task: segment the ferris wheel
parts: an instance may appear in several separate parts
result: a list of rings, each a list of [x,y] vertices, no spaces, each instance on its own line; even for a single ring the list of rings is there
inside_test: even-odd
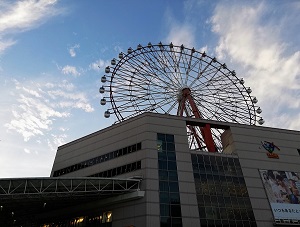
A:
[[[126,53],[120,53],[117,59],[111,59],[111,65],[105,68],[105,74],[101,79],[102,85],[98,91],[103,95],[100,101],[101,105],[106,105],[109,101],[110,107],[105,111],[104,115],[107,119],[113,113],[116,117],[118,122],[120,122],[145,112],[152,112],[196,118],[252,125],[258,124],[263,124],[264,120],[258,116],[262,111],[260,107],[256,106],[258,99],[250,95],[252,91],[250,87],[245,87],[244,80],[237,77],[235,71],[229,70],[226,64],[218,62],[216,58],[208,56],[205,52],[200,52],[192,48],[186,48],[184,45],[178,46],[172,44],[164,45],[161,42],[156,45],[149,43],[145,47],[139,44],[136,49],[129,48]],[[216,129],[212,129],[208,126],[203,127],[187,126],[187,130],[190,146],[190,148],[212,151],[219,151],[220,136],[221,130]]]

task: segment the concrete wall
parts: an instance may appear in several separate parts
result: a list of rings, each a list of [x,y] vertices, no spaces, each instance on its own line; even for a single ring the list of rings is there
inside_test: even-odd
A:
[[[300,156],[297,150],[300,148],[300,132],[278,129],[268,128],[264,127],[235,125],[230,128],[231,135],[229,136],[234,153],[238,155],[251,201],[255,217],[258,227],[264,227],[273,226],[274,219],[272,212],[259,172],[260,169],[284,171],[300,172]],[[266,150],[262,146],[261,141],[265,141],[272,142],[281,149],[280,150],[276,150],[273,152],[279,154],[279,159],[268,158]]]

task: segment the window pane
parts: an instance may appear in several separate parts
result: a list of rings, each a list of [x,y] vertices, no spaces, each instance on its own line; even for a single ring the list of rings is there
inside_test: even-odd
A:
[[[169,180],[172,181],[178,181],[178,176],[176,171],[169,171]]]
[[[170,215],[169,206],[169,205],[164,204],[160,204],[160,215],[163,216],[169,216]]]
[[[159,179],[162,180],[166,180],[167,182],[168,178],[168,172],[164,170],[159,170]]]
[[[158,152],[158,159],[161,160],[167,160],[167,156],[165,152]]]
[[[169,193],[167,192],[160,192],[160,203],[164,203],[168,204],[169,202]]]
[[[170,206],[171,208],[171,216],[174,217],[181,217],[181,209],[180,205],[172,205]]]
[[[174,135],[166,134],[166,141],[169,142],[174,142]]]
[[[182,227],[182,219],[180,218],[172,218],[172,227]]]
[[[169,151],[167,152],[168,160],[171,161],[176,161],[176,156],[175,152],[171,152]]]
[[[177,168],[176,162],[174,162],[168,161],[168,170],[175,170],[176,172]]]
[[[168,192],[169,190],[168,182],[166,181],[159,181],[159,189],[160,191],[164,191]]]
[[[175,144],[173,143],[167,143],[167,151],[175,152],[173,151],[175,151]]]
[[[157,140],[164,141],[166,140],[165,134],[157,133]]]
[[[163,169],[166,170],[167,168],[167,161],[158,160],[160,161],[158,161],[159,167],[159,169]]]
[[[180,204],[180,198],[179,193],[171,193],[169,194],[170,198],[170,203],[173,204]]]
[[[170,192],[178,192],[179,191],[178,182],[171,182],[169,183],[170,187]]]

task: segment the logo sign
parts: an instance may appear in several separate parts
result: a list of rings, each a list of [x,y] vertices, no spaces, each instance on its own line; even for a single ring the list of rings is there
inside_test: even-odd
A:
[[[280,150],[273,142],[263,141],[261,141],[262,147],[269,152],[265,153],[267,154],[268,158],[272,158],[279,159],[279,158],[278,154],[274,153],[275,148],[276,150]]]

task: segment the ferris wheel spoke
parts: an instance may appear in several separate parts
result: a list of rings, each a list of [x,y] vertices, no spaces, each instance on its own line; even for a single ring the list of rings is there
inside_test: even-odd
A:
[[[176,85],[169,75],[165,72],[160,70],[157,65],[149,65],[152,67],[149,67],[151,71],[154,71],[153,72],[157,79],[161,82],[166,83],[170,86],[176,86]],[[151,59],[149,60],[154,63],[153,59],[148,56],[149,55],[145,55],[143,56],[145,60]],[[153,55],[153,52],[149,52],[150,55],[152,55],[152,57],[156,59],[156,56]],[[163,77],[157,75],[157,72],[161,73],[161,74]],[[155,69],[157,70],[155,71],[152,70]],[[148,59],[145,58],[147,57]],[[167,80],[162,80],[165,79]],[[170,82],[167,82],[168,81]]]
[[[151,51],[150,54],[154,59],[157,59],[157,61],[160,65],[160,67],[162,67],[164,69],[169,66],[167,64],[163,65],[161,63],[161,56],[159,56],[159,54],[157,52]],[[167,74],[164,74],[168,80],[172,82],[173,86],[174,85],[181,83],[176,79],[178,78],[170,77],[169,74],[165,73]],[[163,71],[164,73],[166,72],[164,71]],[[175,78],[175,82],[174,80]]]

